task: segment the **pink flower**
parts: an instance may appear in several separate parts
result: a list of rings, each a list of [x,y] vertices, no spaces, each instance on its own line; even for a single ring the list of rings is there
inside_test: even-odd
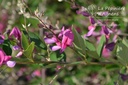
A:
[[[102,53],[103,57],[108,58],[111,56],[111,51],[109,50],[104,47]]]
[[[50,46],[50,48],[53,52],[54,51],[61,49],[61,46]]]
[[[57,65],[56,68],[57,73],[62,67],[61,65]]]
[[[9,38],[15,37],[16,39],[20,41],[21,37],[21,33],[19,29],[16,27],[14,27],[10,33],[9,36]]]
[[[23,55],[23,51],[19,51],[21,52],[18,52],[16,56],[17,58],[22,56]]]
[[[66,29],[63,33],[62,41],[61,48],[62,53],[66,48],[67,46],[71,46],[74,39],[74,36],[71,30],[72,29]]]
[[[3,50],[1,48],[0,51],[0,66],[4,64],[7,64],[5,63],[11,59],[11,56],[7,56]]]
[[[59,37],[55,37],[55,36],[51,38],[45,38],[44,41],[48,44],[56,43],[56,46],[51,46],[51,50],[54,51],[59,50],[59,48],[62,53],[66,48],[67,46],[71,46],[74,39],[74,36],[71,30],[72,29],[66,29],[65,31],[64,26],[61,31],[58,36]],[[59,39],[61,40],[58,40]]]
[[[56,41],[56,39],[50,38],[44,38],[45,43],[50,44],[57,42]]]
[[[86,35],[85,33],[85,37],[88,37],[92,35],[96,27],[94,25],[90,25],[88,28],[89,31]]]
[[[65,30],[65,27],[63,26],[60,33],[59,33],[58,37],[61,39]]]
[[[6,63],[8,67],[12,68],[13,67],[17,64],[16,63],[15,61],[7,61],[7,63]]]
[[[115,43],[113,42],[106,44],[103,49],[102,55],[107,58],[109,58],[111,56],[111,52],[114,48],[115,47]]]

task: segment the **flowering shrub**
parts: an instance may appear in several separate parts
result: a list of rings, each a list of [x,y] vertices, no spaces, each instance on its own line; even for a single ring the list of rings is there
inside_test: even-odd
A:
[[[60,8],[55,6],[55,8],[61,11],[63,10],[66,11],[65,16],[64,20],[57,21],[57,18],[62,18],[63,16],[62,14],[55,12],[57,13],[53,14],[51,9],[41,10],[46,7],[49,8],[46,4],[42,5],[39,3],[43,3],[39,0],[36,1],[18,0],[15,2],[14,0],[12,1],[0,1],[4,4],[8,2],[7,6],[1,5],[2,9],[0,16],[0,72],[2,75],[0,76],[1,82],[0,80],[1,85],[11,85],[9,84],[23,85],[82,85],[127,85],[128,75],[127,70],[128,72],[128,56],[127,58],[128,52],[128,45],[127,34],[124,30],[120,28],[119,24],[117,23],[122,21],[114,21],[110,20],[109,22],[106,18],[109,18],[110,12],[115,8],[105,8],[101,12],[97,12],[93,13],[94,9],[98,8],[94,5],[87,7],[83,4],[78,1],[72,0],[66,1],[68,0],[62,1],[64,0],[53,1],[54,2],[60,4]],[[65,8],[61,7],[62,3],[69,4]],[[49,4],[53,4],[52,1],[45,1],[44,2]],[[34,7],[39,5],[42,8],[37,9]],[[127,12],[126,9],[122,8],[123,12]],[[47,19],[46,15],[52,18]],[[126,20],[123,24],[127,23]],[[66,16],[66,13],[70,13]],[[55,22],[57,24],[51,24]],[[53,7],[53,12],[55,11]],[[128,17],[124,15],[123,17]],[[118,9],[118,11],[122,9]],[[117,8],[114,9],[117,10]]]

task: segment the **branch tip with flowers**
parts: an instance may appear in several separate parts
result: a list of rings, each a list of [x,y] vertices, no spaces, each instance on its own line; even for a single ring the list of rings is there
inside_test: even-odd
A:
[[[97,19],[88,9],[88,8],[78,5],[75,1],[76,0],[67,1],[71,6],[71,8],[75,10],[76,14],[74,15],[79,16],[83,15],[83,18],[88,19],[88,26],[83,28],[85,30],[81,31],[81,29],[77,29],[78,26],[73,25],[71,26],[67,25],[63,25],[59,27],[60,22],[57,27],[49,23],[41,18],[45,16],[44,12],[43,14],[36,10],[35,13],[31,10],[27,4],[27,1],[23,0],[19,0],[18,2],[19,10],[20,10],[19,14],[23,16],[25,20],[24,24],[26,25],[22,24],[23,28],[15,27],[11,29],[3,29],[3,27],[0,21],[0,30],[1,28],[0,37],[0,68],[4,67],[4,66],[12,68],[14,68],[21,65],[22,66],[26,65],[26,67],[21,70],[24,72],[20,72],[19,75],[24,73],[27,66],[34,65],[40,68],[46,69],[48,68],[55,67],[57,72],[54,77],[53,77],[49,83],[49,85],[50,85],[54,82],[53,81],[57,79],[58,75],[64,70],[78,65],[85,66],[100,66],[106,69],[108,65],[109,66],[114,66],[118,67],[118,71],[124,70],[124,68],[127,69],[128,61],[127,53],[128,49],[128,42],[127,38],[122,38],[119,36],[127,37],[127,34],[123,33],[119,28],[118,24],[117,23],[112,21],[108,23],[108,21],[104,20]],[[34,19],[38,21],[38,29],[37,29],[32,32],[32,30],[29,30],[29,25],[28,27],[26,26],[27,22],[26,20],[28,19],[30,18]],[[127,75],[123,74],[124,73],[119,72],[120,78],[124,81],[128,80]],[[35,70],[37,71],[33,71],[33,75],[31,76],[41,76],[41,74],[39,70]],[[108,16],[108,12],[104,11],[100,16],[103,17]],[[1,70],[0,73],[2,74],[3,70]],[[29,75],[28,81],[30,79],[31,79]],[[42,33],[40,35],[40,29]]]

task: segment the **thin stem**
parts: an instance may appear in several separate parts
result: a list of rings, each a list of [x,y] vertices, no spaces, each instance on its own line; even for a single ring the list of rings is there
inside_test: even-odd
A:
[[[42,64],[40,63],[44,64],[42,63],[47,64],[56,64],[69,65],[75,65],[79,64],[84,65],[100,65],[111,64],[115,64],[112,62],[92,62],[86,63],[82,61],[74,62],[65,62],[51,61],[42,61],[38,62],[15,62],[18,64],[36,64],[34,63],[38,64]]]
[[[57,73],[50,82],[49,85],[51,85],[54,80],[58,77],[59,73]]]
[[[36,61],[34,62],[15,62],[18,64],[35,64],[33,63],[41,64],[39,63],[51,64],[55,63],[58,64],[72,64],[69,62],[64,62],[52,61],[38,61],[40,62]],[[80,61],[79,63],[81,63]]]

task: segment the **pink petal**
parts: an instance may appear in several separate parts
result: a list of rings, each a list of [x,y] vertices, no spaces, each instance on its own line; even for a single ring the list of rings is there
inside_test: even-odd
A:
[[[21,51],[15,56],[18,57],[22,56],[23,52]]]
[[[62,42],[62,44],[66,44],[66,42],[68,38],[67,36],[63,35]]]
[[[10,37],[14,36],[16,39],[20,40],[21,36],[21,34],[20,30],[16,27],[14,27],[10,33],[9,36]]]
[[[0,35],[1,38],[5,39],[5,36],[4,35]]]
[[[2,65],[5,57],[5,55],[2,49],[0,49],[0,67]]]
[[[41,75],[41,71],[39,70],[35,70],[32,74],[32,76],[36,76],[40,77]]]
[[[73,40],[68,38],[67,43],[66,44],[70,46],[72,44]]]
[[[10,60],[11,58],[11,56],[9,56],[5,55],[4,62],[6,62]]]
[[[62,42],[61,46],[62,44],[61,48],[62,52],[66,49],[67,45],[67,43],[68,37],[64,35],[62,41]]]
[[[72,34],[70,34],[66,43],[67,45],[71,45],[74,39],[74,35]]]
[[[16,64],[16,62],[14,61],[7,61],[7,63],[6,63],[8,67],[13,68]]]
[[[66,44],[62,44],[61,51],[62,52],[66,49],[67,45]]]
[[[95,29],[95,26],[91,25],[89,27],[88,25],[88,30]]]
[[[70,29],[66,29],[68,30],[65,30],[62,40],[62,44],[64,44],[71,45],[71,44],[74,39],[74,35]],[[63,47],[63,46],[62,45],[62,47]]]
[[[91,36],[93,33],[95,29],[96,28],[92,28],[86,35],[87,36]]]
[[[44,39],[45,43],[50,44],[57,42],[53,39],[49,38],[46,38]]]
[[[58,37],[61,38],[62,38],[64,30],[65,30],[65,27],[63,26],[60,33],[59,33]]]
[[[103,49],[102,53],[103,57],[108,58],[111,56],[111,53],[108,49],[104,48]]]
[[[60,49],[62,47],[58,46],[53,46],[51,47],[50,47],[52,51],[55,51]]]
[[[62,45],[61,50],[62,52],[66,49],[67,45],[71,45],[74,39],[74,35],[70,29],[67,29],[66,31],[65,29],[62,40]]]

